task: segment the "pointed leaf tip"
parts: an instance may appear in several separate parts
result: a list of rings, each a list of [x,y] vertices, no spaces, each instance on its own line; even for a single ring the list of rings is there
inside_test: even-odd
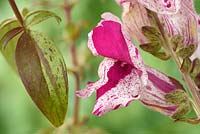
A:
[[[59,16],[52,12],[43,10],[38,10],[40,11],[35,11],[27,14],[25,17],[25,24],[29,27],[33,26],[42,22],[50,18],[54,17],[59,24],[61,22],[61,18]]]

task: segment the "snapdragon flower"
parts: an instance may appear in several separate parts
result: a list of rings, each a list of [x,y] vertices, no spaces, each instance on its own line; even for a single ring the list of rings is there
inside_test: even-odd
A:
[[[180,106],[173,104],[165,99],[165,96],[169,93],[178,89],[183,90],[183,88],[179,82],[172,78],[144,64],[143,60],[138,50],[135,46],[131,41],[130,36],[123,26],[119,19],[115,16],[110,13],[105,13],[102,15],[102,19],[96,27],[89,33],[88,46],[93,54],[96,56],[101,56],[105,58],[99,66],[98,73],[99,79],[95,82],[89,82],[84,90],[81,90],[76,93],[78,97],[86,98],[90,96],[93,92],[96,92],[96,103],[94,107],[93,114],[100,116],[108,112],[119,108],[128,106],[132,101],[137,100],[141,101],[144,105],[165,115],[172,117]]]

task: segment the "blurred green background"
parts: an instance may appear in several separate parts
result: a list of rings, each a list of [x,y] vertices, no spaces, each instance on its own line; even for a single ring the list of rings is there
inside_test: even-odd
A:
[[[87,99],[82,99],[81,104],[80,117],[88,116],[89,118],[87,125],[90,128],[100,127],[111,134],[170,134],[200,134],[200,125],[191,125],[183,123],[176,123],[162,115],[146,108],[139,102],[133,102],[129,107],[116,110],[109,113],[101,117],[94,116],[91,114],[95,101],[95,95]],[[40,130],[45,129],[51,126],[44,116],[40,112],[35,106],[26,92],[19,78],[8,65],[0,53],[0,134],[37,134]],[[100,19],[100,15],[104,12],[111,12],[120,17],[121,11],[120,7],[112,0],[80,0],[73,10],[72,15],[72,20],[75,22],[82,20],[87,21],[89,25],[81,31],[81,35],[76,44],[82,51],[80,51],[79,55],[83,55],[87,47],[87,34],[97,23]],[[52,10],[62,17],[63,22],[59,25],[51,19],[34,28],[38,30],[46,33],[53,39],[64,56],[68,67],[70,68],[70,64],[67,46],[62,39],[64,35],[65,24],[64,13],[57,8],[51,8],[48,10]],[[146,64],[148,64],[180,80],[181,80],[178,72],[172,61],[163,62],[146,53],[142,52]],[[96,72],[101,58],[93,57],[87,63],[85,67],[86,79],[83,79],[81,83],[81,88],[84,88],[86,81],[93,81],[97,80],[97,74]],[[69,86],[70,90],[69,99],[69,106],[66,118],[67,122],[72,115],[73,111],[74,87],[73,77],[69,73]],[[7,0],[0,0],[0,19],[1,21],[14,15],[9,5]],[[31,10],[44,9],[43,7],[30,5],[35,1],[31,0],[15,0],[20,9],[26,7]],[[62,3],[62,0],[54,0],[58,3]],[[92,69],[87,66],[92,65]]]

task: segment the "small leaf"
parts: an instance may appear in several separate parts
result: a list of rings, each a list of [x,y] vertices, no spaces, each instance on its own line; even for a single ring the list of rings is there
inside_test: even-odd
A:
[[[174,115],[171,117],[174,119],[180,119],[184,117],[182,116],[184,116],[189,112],[190,112],[192,108],[191,103],[187,102],[188,103],[185,103],[181,105],[180,106],[177,110],[175,114],[174,112]]]
[[[188,98],[184,90],[178,89],[176,90],[174,90],[169,93],[166,95],[165,94],[165,99],[170,102],[176,105],[180,105],[188,101]]]
[[[61,18],[54,13],[49,11],[41,10],[38,11],[32,12],[28,14],[27,15],[25,18],[25,22],[26,26],[30,27],[34,25],[39,24],[39,23],[44,21],[50,18],[54,17],[59,24],[61,20]]]
[[[63,123],[67,109],[68,103],[68,90],[67,73],[64,61],[61,55],[57,49],[52,41],[46,36],[40,33],[28,31],[30,32],[23,33],[18,42],[15,55],[16,57],[16,62],[19,74],[26,89],[32,99],[37,106],[53,125],[57,127],[63,124]]]
[[[150,23],[152,26],[157,27],[157,23],[155,17],[158,15],[156,13],[146,8],[147,13]]]
[[[184,59],[189,57],[193,54],[195,50],[195,46],[192,44],[190,45],[185,47],[178,50],[177,55],[180,57]]]
[[[144,26],[143,28],[142,26],[142,31],[145,36],[152,42],[158,41],[156,42],[161,42],[160,35],[161,37],[161,34],[158,30],[157,28],[150,26]]]
[[[171,38],[170,43],[171,44],[174,51],[176,51],[178,47],[182,46],[182,39],[180,35],[175,35]]]
[[[166,60],[170,59],[170,56],[168,55],[164,52],[156,52],[158,53],[153,53],[154,56],[162,60]]]
[[[182,72],[189,72],[192,64],[192,60],[191,62],[190,58],[186,58],[182,60],[184,61],[183,62],[180,69],[181,69]]]
[[[196,59],[194,59],[192,63],[192,67],[190,71],[190,74],[193,79],[200,73],[200,61],[197,57]]]
[[[149,43],[140,45],[140,48],[147,52],[151,53],[155,53],[159,51],[161,48],[161,43],[159,42],[153,42]]]
[[[21,32],[23,31],[23,28],[21,27],[16,27],[18,28],[14,28],[7,32],[0,40],[0,45],[5,49],[6,46],[10,40],[11,40]]]
[[[13,18],[9,18],[5,20],[4,19],[1,23],[0,21],[0,29],[3,29],[1,28],[10,22],[15,21],[17,21],[17,20]]]
[[[26,15],[30,12],[29,11],[27,8],[23,8],[22,13],[23,17],[28,16]]]
[[[178,108],[175,113],[172,117],[172,118],[176,119],[180,119],[190,111],[191,111],[192,108],[191,103],[187,95],[184,90],[178,89],[172,91],[171,92],[166,95],[165,94],[165,99],[169,102],[178,106]]]
[[[7,47],[4,49],[2,49],[3,45],[2,47],[3,44],[0,44],[0,50],[2,54],[10,66],[16,71],[16,67],[14,55],[16,46],[18,39],[19,35],[18,35],[12,39],[8,42]],[[7,20],[5,20],[0,27],[1,27],[0,30],[0,39],[9,31],[20,26],[19,22],[17,20],[9,19]]]

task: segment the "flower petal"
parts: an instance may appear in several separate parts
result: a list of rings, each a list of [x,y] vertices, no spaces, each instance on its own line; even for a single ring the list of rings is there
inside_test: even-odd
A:
[[[143,75],[142,74],[144,85],[146,84],[147,76],[143,62],[142,58],[140,55],[138,50],[131,41],[131,40],[128,34],[124,29],[121,24],[119,19],[115,16],[110,13],[104,13],[102,16],[103,20],[101,21],[100,21],[99,25],[92,30],[89,34],[89,37],[88,46],[94,55],[100,55],[104,57],[112,58],[117,60],[125,62],[132,65],[138,69],[142,71]]]
[[[164,15],[160,17],[164,20],[164,22],[166,31],[168,31],[171,36],[178,34],[182,36],[183,40],[183,42],[182,40],[184,46],[192,44],[194,44],[196,47],[198,43],[198,30],[197,25],[198,27],[197,15],[196,15],[194,10],[193,3],[191,0],[186,0],[188,1],[184,1],[181,3],[181,7],[180,10],[176,13],[178,14],[170,15]],[[188,3],[186,2],[189,1]]]
[[[200,60],[200,16],[198,16],[197,25],[198,23],[198,45],[196,50],[192,56],[191,57],[192,60],[196,59],[194,58],[199,58]]]
[[[77,95],[81,97],[88,97],[94,91],[98,92],[97,93],[96,103],[93,112],[93,114],[98,115],[103,115],[105,113],[118,108],[127,106],[130,102],[136,99],[139,99],[140,95],[139,95],[141,91],[143,86],[141,82],[140,75],[141,77],[141,71],[136,69],[131,65],[124,62],[111,59],[105,59],[101,64],[99,68],[99,74],[100,78],[97,82],[88,84],[85,90],[77,91]]]
[[[116,2],[120,5],[121,5],[127,2],[135,3],[138,2],[143,6],[151,10],[160,14],[173,14],[177,13],[180,8],[180,6],[181,0],[116,0]],[[188,1],[192,1],[190,0],[185,0]]]
[[[148,84],[146,87],[146,90],[142,90],[140,101],[144,103],[143,104],[150,108],[163,114],[168,116],[172,116],[176,111],[178,107],[179,106],[177,106],[166,101],[165,96],[167,94],[174,90],[179,89],[183,89],[182,85],[177,81],[175,79],[171,78],[156,70],[147,66],[146,67],[148,74],[149,79]]]
[[[148,18],[146,9],[141,4],[136,1],[134,2],[127,2],[122,4],[123,8],[123,13],[122,18],[126,29],[130,34],[133,38],[133,39],[137,40],[140,44],[144,44],[149,42],[143,34],[141,28],[144,26],[148,26],[150,25],[149,18]]]
[[[160,14],[173,14],[177,13],[180,8],[181,0],[138,0],[139,2],[147,8],[151,10]]]

